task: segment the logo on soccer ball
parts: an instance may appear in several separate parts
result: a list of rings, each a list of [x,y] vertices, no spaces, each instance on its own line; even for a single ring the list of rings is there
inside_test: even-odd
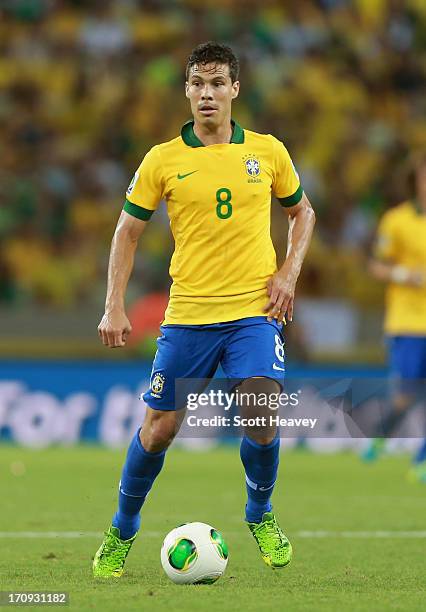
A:
[[[160,373],[156,373],[153,377],[151,385],[151,391],[157,395],[162,393],[165,381],[165,377],[164,375]]]
[[[126,191],[127,195],[129,195],[131,194],[136,183],[139,177],[139,172],[137,171],[134,175]]]
[[[224,572],[227,566],[229,554],[227,545],[221,533],[208,524],[197,522],[183,524],[169,532],[165,538],[161,550],[161,564],[167,576],[176,584],[212,584],[218,580]]]
[[[260,163],[257,157],[253,155],[249,155],[243,158],[247,174],[251,177],[257,177],[260,173],[261,172]]]

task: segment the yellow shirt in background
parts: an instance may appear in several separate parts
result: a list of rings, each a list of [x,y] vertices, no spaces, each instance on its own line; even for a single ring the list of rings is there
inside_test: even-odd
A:
[[[426,214],[418,210],[413,202],[404,202],[385,213],[379,225],[376,252],[376,256],[381,259],[390,260],[394,263],[410,269],[423,271],[426,279]],[[421,287],[414,287],[393,283],[389,283],[386,294],[385,332],[391,335],[426,335],[426,283]]]
[[[283,206],[293,206],[299,202],[303,193],[297,173],[283,144],[271,135],[264,135],[243,129],[233,121],[232,143],[204,146],[193,131],[193,121],[184,125],[180,136],[168,142],[153,147],[146,155],[129,186],[124,211],[141,219],[148,220],[161,199],[165,199],[176,248],[171,261],[170,272],[173,282],[164,324],[209,324],[262,315],[267,301],[266,283],[277,268],[275,252],[270,234],[271,193],[275,194]]]

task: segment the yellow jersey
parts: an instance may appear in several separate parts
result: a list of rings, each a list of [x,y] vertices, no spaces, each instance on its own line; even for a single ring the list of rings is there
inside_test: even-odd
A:
[[[266,283],[277,268],[276,255],[270,235],[271,193],[275,194],[283,206],[294,206],[301,200],[303,193],[297,173],[284,145],[271,135],[264,135],[243,129],[233,120],[233,135],[230,143],[204,146],[194,133],[192,120],[184,125],[179,137],[154,147],[147,153],[129,185],[124,210],[137,218],[148,220],[162,199],[166,201],[175,247],[170,266],[170,274],[173,280],[164,324],[209,324],[262,315],[267,301]]]
[[[426,214],[417,209],[414,203],[408,201],[399,205],[385,213],[379,225],[376,249],[376,256],[381,259],[388,260],[412,270],[421,270],[426,276]],[[389,283],[386,293],[385,331],[391,335],[426,335],[426,285],[415,287],[393,283]]]

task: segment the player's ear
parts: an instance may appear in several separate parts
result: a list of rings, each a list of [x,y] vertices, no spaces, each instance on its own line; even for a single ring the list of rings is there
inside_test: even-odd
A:
[[[237,98],[239,93],[240,83],[239,81],[235,81],[232,85],[233,92],[232,97],[233,99]]]
[[[185,83],[185,94],[188,99],[189,97],[189,84],[187,80]]]

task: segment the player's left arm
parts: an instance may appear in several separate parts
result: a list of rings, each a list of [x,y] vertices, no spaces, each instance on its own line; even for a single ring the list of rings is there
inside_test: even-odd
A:
[[[288,241],[286,258],[282,266],[269,280],[267,284],[267,289],[269,300],[263,312],[268,313],[268,320],[275,318],[281,323],[285,317],[292,322],[293,314],[294,298],[296,285],[308,247],[310,243],[315,223],[315,213],[305,193],[303,193],[302,198],[296,205],[284,208],[289,220]]]

